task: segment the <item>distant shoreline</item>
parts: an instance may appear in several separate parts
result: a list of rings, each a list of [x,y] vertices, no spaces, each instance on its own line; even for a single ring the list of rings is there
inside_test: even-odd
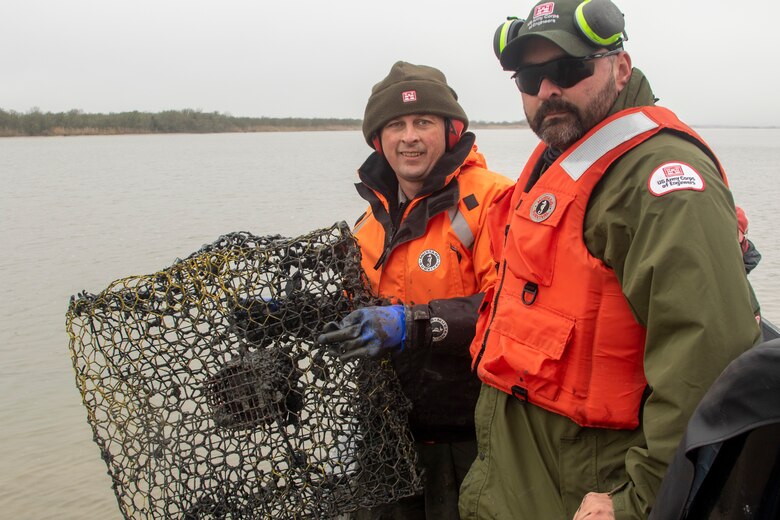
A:
[[[121,135],[182,133],[187,134],[321,131],[361,131],[362,119],[318,118],[267,118],[235,117],[229,114],[215,112],[207,113],[194,109],[172,110],[154,113],[136,111],[104,114],[91,114],[78,110],[57,113],[43,112],[37,109],[24,113],[0,109],[0,137]],[[473,121],[470,128],[527,128],[525,121],[506,122],[495,122]]]
[[[90,136],[127,135],[153,135],[176,134],[205,134],[228,133],[294,132],[329,131],[362,131],[361,125],[352,126],[348,125],[324,125],[315,127],[305,126],[274,127],[268,126],[261,126],[244,129],[234,129],[214,131],[159,131],[141,131],[133,129],[111,128],[105,128],[97,129],[93,128],[69,129],[56,127],[51,129],[48,133],[35,134],[19,133],[11,133],[0,127],[0,138],[5,137],[67,137]],[[527,129],[528,125],[524,123],[491,123],[477,122],[470,124],[468,130],[489,129]]]
[[[122,128],[71,128],[55,127],[47,129],[46,133],[33,134],[21,133],[9,133],[6,129],[0,128],[0,137],[62,137],[116,135],[152,135],[175,134],[204,134],[229,133],[289,132],[314,131],[345,131],[360,130],[360,126],[338,125],[324,125],[315,127],[297,126],[280,127],[264,126],[218,130],[200,130],[196,131],[186,130],[171,130],[159,131]]]
[[[194,134],[322,131],[361,131],[363,120],[342,118],[300,118],[236,117],[229,114],[216,112],[207,113],[194,109],[172,110],[154,113],[136,111],[104,114],[100,113],[92,114],[77,110],[57,113],[43,112],[37,109],[22,113],[0,109],[0,137],[54,136],[59,137],[78,136],[171,134]],[[508,121],[496,122],[475,120],[470,122],[469,129],[527,129],[527,121]],[[692,125],[697,128],[769,129],[780,128],[776,126]]]

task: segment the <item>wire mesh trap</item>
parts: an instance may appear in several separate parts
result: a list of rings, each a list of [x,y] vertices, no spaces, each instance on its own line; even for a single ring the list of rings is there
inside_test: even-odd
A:
[[[355,308],[378,303],[367,291],[358,246],[344,222],[297,238],[231,233],[156,274],[119,279],[98,295],[83,292],[70,300],[66,322],[76,379],[101,456],[105,461],[124,518],[206,519],[291,518],[326,518],[393,501],[420,491],[421,482],[407,419],[410,406],[388,364],[364,359],[344,364],[314,340],[326,322],[338,320]]]

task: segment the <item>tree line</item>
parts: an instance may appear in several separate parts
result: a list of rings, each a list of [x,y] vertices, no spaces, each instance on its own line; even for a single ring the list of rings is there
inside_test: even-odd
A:
[[[324,130],[356,130],[361,128],[361,119],[315,118],[269,118],[235,117],[225,113],[207,112],[192,109],[172,110],[154,113],[136,111],[115,113],[86,113],[76,109],[60,113],[43,112],[35,108],[25,113],[0,109],[0,136],[47,136],[166,133],[210,133],[233,132]]]
[[[303,118],[235,117],[227,113],[209,112],[194,109],[172,110],[155,113],[137,111],[114,113],[87,113],[76,109],[59,113],[43,112],[36,107],[25,113],[0,109],[0,137],[21,136],[51,136],[167,133],[205,133],[326,130],[361,130],[361,119],[335,118]],[[475,128],[506,128],[527,127],[526,121],[498,122],[472,121],[470,127]]]

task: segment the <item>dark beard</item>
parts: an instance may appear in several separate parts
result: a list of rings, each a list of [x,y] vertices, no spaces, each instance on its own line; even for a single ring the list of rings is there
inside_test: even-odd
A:
[[[527,113],[526,114],[530,127],[543,142],[552,148],[563,151],[567,149],[598,123],[605,118],[617,98],[618,92],[614,79],[610,79],[607,83],[582,111],[574,105],[559,98],[552,98],[544,102],[533,119],[529,119]],[[545,122],[545,116],[556,112],[565,112],[565,114]]]

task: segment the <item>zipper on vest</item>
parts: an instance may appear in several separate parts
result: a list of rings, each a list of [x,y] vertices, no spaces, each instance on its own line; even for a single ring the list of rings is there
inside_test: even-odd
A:
[[[386,259],[390,251],[390,246],[388,245],[384,250],[382,254],[379,258],[377,262],[374,267],[374,270],[378,270],[382,266]]]
[[[476,358],[473,369],[473,373],[477,374],[479,363],[480,363],[485,351],[490,332],[490,328],[494,320],[497,310],[498,299],[502,290],[506,271],[506,260],[504,260],[502,266],[501,279],[497,290],[493,300],[493,309],[480,351]]]
[[[455,253],[457,257],[458,263],[460,263],[462,259],[462,255],[454,245],[450,244],[450,249]]]
[[[374,267],[374,270],[378,270],[386,260],[393,247],[393,243],[397,232],[400,228],[403,220],[403,216],[411,201],[404,201],[398,205],[397,221],[391,221],[391,226],[389,232],[386,236],[386,243],[385,248]]]
[[[383,265],[392,249],[392,244],[395,236],[396,230],[395,225],[391,224],[390,232],[388,235],[390,239],[386,239],[385,246],[383,251],[377,262],[374,267],[374,270],[377,270]]]
[[[497,309],[498,298],[501,292],[505,279],[506,267],[506,261],[504,258],[501,273],[500,282],[493,300],[493,310],[480,351],[475,361],[473,371],[476,375],[479,364],[485,352],[487,342],[490,332],[490,325],[492,325]],[[505,248],[510,228],[510,224],[506,224],[504,231],[504,246]],[[496,271],[500,265],[496,264]]]
[[[378,270],[383,265],[387,258],[392,248],[392,244],[393,238],[395,234],[395,227],[391,225],[390,234],[390,239],[385,241],[385,245],[383,251],[378,260],[374,266],[374,270]]]

